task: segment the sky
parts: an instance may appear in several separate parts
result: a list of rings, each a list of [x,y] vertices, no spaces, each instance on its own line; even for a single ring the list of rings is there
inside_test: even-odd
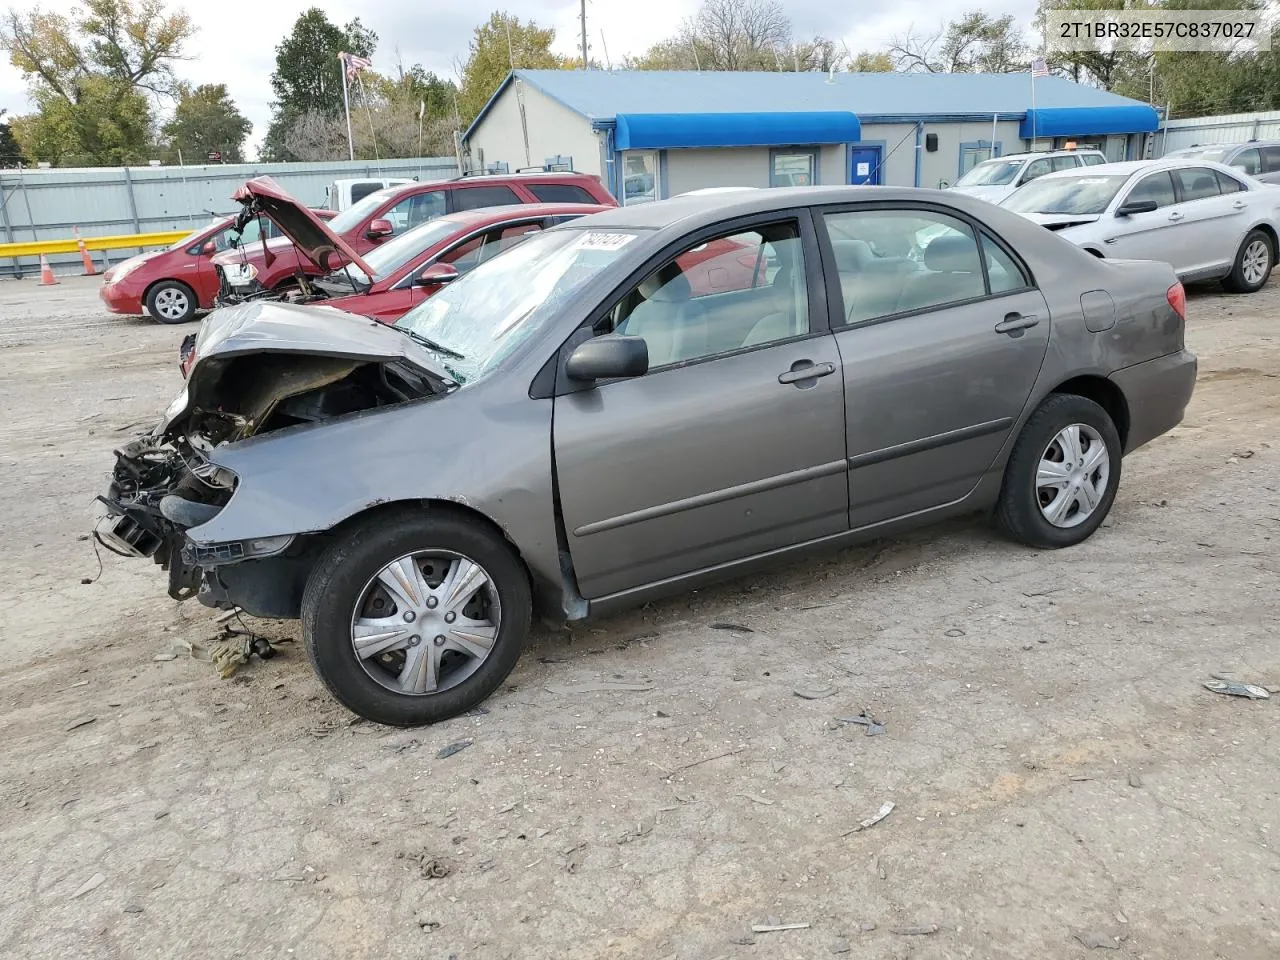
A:
[[[274,67],[275,47],[301,12],[312,5],[320,5],[331,21],[342,25],[357,16],[380,36],[373,69],[390,71],[399,56],[407,66],[416,63],[456,82],[474,28],[489,16],[489,5],[472,3],[416,6],[397,0],[370,0],[306,3],[221,0],[217,3],[173,3],[187,8],[199,30],[189,47],[190,60],[178,66],[179,77],[193,83],[225,83],[238,106],[255,126],[249,138],[251,156],[265,134],[271,113],[270,75]],[[797,38],[819,34],[844,41],[853,52],[883,48],[894,35],[936,33],[943,17],[960,13],[933,0],[869,0],[856,6],[823,0],[782,0]],[[588,40],[592,59],[614,63],[674,34],[683,19],[695,13],[699,0],[587,0]],[[579,52],[580,32],[578,0],[503,0],[496,8],[556,29],[555,50],[570,56]],[[0,63],[0,107],[15,116],[30,109],[23,75],[5,60]],[[980,6],[995,15],[1009,13],[1028,25],[1034,13],[1035,0],[988,0]],[[67,12],[78,5],[72,0],[41,0],[42,9]],[[28,0],[10,0],[21,9],[34,5]]]

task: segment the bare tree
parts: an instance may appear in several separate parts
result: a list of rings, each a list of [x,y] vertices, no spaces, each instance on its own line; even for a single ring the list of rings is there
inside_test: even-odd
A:
[[[918,34],[912,27],[905,35],[893,39],[887,51],[896,69],[906,72],[955,73],[1008,73],[1027,69],[1029,50],[1011,15],[995,17],[982,11],[971,11],[945,25],[933,34]]]

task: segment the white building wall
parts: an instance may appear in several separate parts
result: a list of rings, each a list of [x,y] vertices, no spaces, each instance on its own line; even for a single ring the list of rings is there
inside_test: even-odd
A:
[[[529,142],[528,159],[525,152],[516,84],[508,86],[490,108],[467,142],[472,161],[479,166],[482,151],[485,166],[501,161],[507,163],[511,171],[527,166],[539,166],[553,156],[572,157],[574,170],[603,177],[607,174],[602,166],[600,136],[592,130],[590,121],[526,84],[521,84],[520,93],[524,100]]]
[[[664,187],[664,195],[673,196],[697,189],[726,186],[769,187],[770,151],[766,148],[718,148],[714,149],[675,149],[666,151],[666,167],[667,181]]]

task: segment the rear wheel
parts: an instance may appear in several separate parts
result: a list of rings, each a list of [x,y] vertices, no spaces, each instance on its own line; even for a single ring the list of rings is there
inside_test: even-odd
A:
[[[1269,237],[1263,231],[1254,230],[1247,235],[1238,251],[1232,271],[1222,282],[1222,286],[1229,292],[1242,293],[1253,293],[1260,289],[1267,283],[1274,264],[1275,252]]]
[[[165,324],[178,324],[188,322],[194,318],[198,305],[198,301],[192,289],[185,284],[178,281],[167,280],[156,284],[149,290],[146,300],[147,311],[156,321]]]
[[[996,514],[997,525],[1011,538],[1032,546],[1051,549],[1072,546],[1090,537],[1105,519],[1113,503],[1119,483],[1122,451],[1118,430],[1104,409],[1093,401],[1075,395],[1055,394],[1048,397],[1028,420],[1014,446],[1006,470]]]
[[[508,544],[478,523],[453,514],[424,512],[390,514],[358,528],[323,554],[307,583],[302,605],[304,640],[313,666],[334,697],[357,714],[377,722],[401,727],[436,723],[475,707],[497,688],[514,667],[530,626],[531,594],[525,570]]]

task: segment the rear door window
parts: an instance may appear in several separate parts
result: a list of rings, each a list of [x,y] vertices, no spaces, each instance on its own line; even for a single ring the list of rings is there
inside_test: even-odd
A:
[[[1064,155],[1051,158],[1051,165],[1054,172],[1076,169],[1080,164],[1077,155]]]
[[[1271,173],[1280,171],[1280,146],[1267,146],[1261,148],[1261,171],[1264,173]]]
[[[1216,175],[1210,168],[1185,168],[1172,171],[1182,203],[1219,196],[1220,192]]]
[[[1107,162],[1107,158],[1103,155],[1090,153],[1081,155],[1084,165],[1099,165]]]
[[[574,184],[542,183],[528,184],[528,188],[539,201],[544,202],[597,204],[596,199],[582,187]]]
[[[1214,171],[1217,178],[1221,193],[1226,194],[1236,192],[1240,192],[1245,189],[1244,185],[1237,179],[1219,171]]]
[[[503,185],[482,185],[484,186],[457,187],[452,192],[454,211],[463,211],[492,206],[519,205],[521,200],[510,187]]]

